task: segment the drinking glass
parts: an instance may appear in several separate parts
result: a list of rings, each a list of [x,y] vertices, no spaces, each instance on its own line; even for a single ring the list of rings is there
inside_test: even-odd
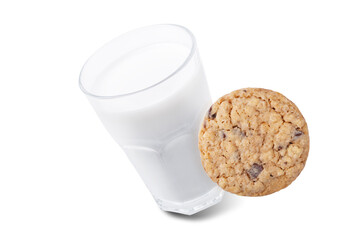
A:
[[[138,29],[119,36],[105,45],[87,60],[81,72],[79,81],[80,87],[87,97],[105,127],[113,138],[122,148],[162,210],[190,215],[216,204],[222,199],[223,192],[206,174],[202,167],[198,146],[198,132],[201,121],[205,113],[211,104],[211,99],[195,40],[191,32],[182,26],[174,25],[156,25]]]

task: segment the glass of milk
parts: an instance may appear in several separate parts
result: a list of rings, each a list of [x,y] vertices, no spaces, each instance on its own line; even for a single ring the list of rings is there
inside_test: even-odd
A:
[[[198,146],[198,133],[201,121],[211,103],[211,99],[194,37],[190,31],[183,27],[175,25],[155,25],[129,32],[109,42],[92,55],[85,64],[81,72],[79,81],[80,87],[87,97],[106,129],[127,155],[156,201],[162,210],[190,215],[207,208],[221,201],[223,194],[222,190],[208,177],[202,167]]]

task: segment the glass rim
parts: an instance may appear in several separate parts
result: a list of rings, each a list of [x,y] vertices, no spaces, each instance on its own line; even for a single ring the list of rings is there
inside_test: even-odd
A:
[[[174,24],[154,24],[156,25],[151,25],[135,29],[124,33],[120,35],[106,43],[95,51],[86,61],[83,66],[80,72],[79,81],[79,86],[83,93],[89,96],[101,99],[110,99],[124,97],[134,95],[151,89],[167,81],[182,70],[189,62],[192,58],[194,54],[196,47],[196,43],[195,38],[191,31],[184,27],[180,25]],[[106,46],[110,45],[114,41],[120,38],[125,35],[135,32],[140,31],[153,27],[157,27],[160,26],[165,26],[178,28],[186,33],[190,36],[191,44],[191,48],[189,53],[180,66],[166,77],[147,87],[131,92],[122,94],[112,95],[106,96],[108,95],[100,95],[94,94],[87,90],[82,83],[82,76],[85,68],[89,60],[96,56],[98,52],[102,50]]]

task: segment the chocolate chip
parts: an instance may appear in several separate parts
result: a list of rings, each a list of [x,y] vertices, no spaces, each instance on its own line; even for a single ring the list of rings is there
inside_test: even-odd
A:
[[[270,173],[270,177],[273,177],[272,173],[271,175]]]
[[[246,134],[238,127],[234,127],[232,131],[233,131],[234,134],[244,137],[246,137]]]
[[[278,146],[278,151],[282,150],[284,148],[282,146]]]
[[[295,134],[296,137],[300,136],[304,133],[301,131],[296,131]]]
[[[256,163],[255,162],[247,172],[249,176],[252,180],[257,178],[259,175],[263,170],[263,166],[259,164]]]
[[[212,113],[212,106],[211,106],[208,111],[208,118],[212,120],[216,118],[216,114],[218,113]]]
[[[203,128],[206,128],[207,125],[205,120],[203,123]]]
[[[247,92],[247,90],[242,90],[245,92]]]
[[[220,131],[219,130],[219,135],[221,139],[225,139],[226,138],[226,134],[225,134],[224,130]]]
[[[294,133],[294,135],[292,140],[296,140],[301,136],[304,134],[300,129],[301,128],[297,127]]]

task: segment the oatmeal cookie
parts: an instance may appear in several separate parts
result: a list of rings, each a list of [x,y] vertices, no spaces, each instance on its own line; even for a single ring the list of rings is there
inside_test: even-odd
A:
[[[309,150],[309,141],[308,128],[304,118],[296,105],[280,93],[265,89],[255,88],[237,90],[218,99],[210,108],[204,119],[199,135],[199,147],[203,166],[210,178],[226,191],[244,196],[261,196],[273,193],[286,187],[295,180],[305,166]]]

